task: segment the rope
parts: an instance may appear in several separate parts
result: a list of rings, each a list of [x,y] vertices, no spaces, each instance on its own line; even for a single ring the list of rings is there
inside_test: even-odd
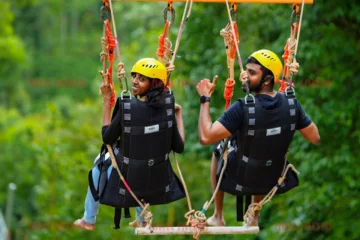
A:
[[[105,80],[109,82],[109,83],[112,87],[112,93],[110,101],[110,108],[112,108],[115,104],[116,93],[115,90],[112,79],[112,68],[114,60],[114,48],[116,44],[113,36],[111,30],[110,24],[108,20],[104,21],[104,35],[101,40],[102,46],[102,51],[100,54],[100,59],[103,63],[103,71],[99,71],[102,76],[103,80]],[[110,68],[106,69],[106,63],[107,59],[109,62],[109,67]]]
[[[230,104],[233,94],[235,83],[236,83],[235,80],[228,78],[226,82],[225,81],[224,98],[226,100],[225,109],[227,110]]]
[[[103,0],[103,2],[107,2],[110,10],[111,19],[114,31],[115,47],[116,54],[118,63],[117,74],[117,76],[119,80],[124,77],[125,77],[124,80],[126,84],[126,89],[128,92],[128,85],[127,80],[125,76],[124,64],[121,60],[121,56],[119,47],[118,42],[118,38],[116,30],[117,29],[115,23],[114,15],[113,13],[112,0]],[[120,80],[120,88],[122,88],[122,83]]]
[[[177,170],[179,174],[181,182],[182,182],[186,196],[188,205],[189,211],[192,211],[192,209],[190,197],[188,193],[187,187],[185,183],[185,181],[182,174],[179,164],[177,160],[175,152],[173,152],[173,155]]]
[[[227,164],[228,151],[226,145],[225,148],[223,155],[224,164],[221,171],[217,185],[210,200],[205,202],[205,203],[202,210],[194,212],[194,210],[190,211],[189,212],[185,214],[185,218],[188,218],[188,223],[190,222],[191,226],[194,227],[194,231],[193,238],[195,239],[199,239],[201,232],[206,226],[206,222],[207,218],[205,214],[208,209],[214,200],[216,195],[219,190],[219,189]],[[192,216],[192,219],[189,218]],[[227,145],[227,141],[226,144]]]
[[[298,41],[299,41],[300,37],[301,27],[303,15],[304,5],[304,1],[306,0],[302,0],[302,5],[300,15],[299,27],[298,31],[297,36]],[[298,44],[299,43],[297,42],[294,55],[294,60],[296,57],[298,46]]]
[[[236,56],[236,47],[239,43],[238,39],[239,39],[236,22],[232,21],[232,24],[228,23],[226,27],[220,31],[220,35],[225,38],[224,39],[225,46],[227,58],[228,73],[229,77],[225,83],[224,94],[224,98],[226,102],[225,107],[225,109],[228,109],[229,105],[230,105],[233,94],[235,83],[236,83],[234,79],[234,60]],[[231,25],[233,25],[235,30],[235,36],[231,31]]]
[[[194,227],[194,231],[193,238],[195,239],[199,239],[202,228],[203,230],[206,226],[206,218],[204,214],[202,212],[196,211],[192,209],[190,197],[183,177],[181,172],[180,167],[176,158],[176,154],[174,152],[174,160],[176,164],[177,170],[178,172],[185,191],[189,210],[184,216],[187,221],[186,225],[190,225]]]
[[[140,215],[144,217],[147,224],[146,228],[151,228],[152,220],[152,216],[153,216],[149,209],[149,204],[143,204],[136,196],[133,192],[125,179],[122,174],[119,168],[114,155],[112,147],[110,145],[106,145],[109,153],[110,155],[112,166],[117,172],[121,180],[124,184],[126,188],[134,199],[139,205],[139,206],[143,208],[142,214]]]
[[[167,20],[166,20],[163,33],[159,36],[159,47],[157,51],[157,55],[160,62],[161,62],[166,66],[168,66],[170,61],[170,58],[172,54],[172,44],[169,38],[170,37],[166,37],[167,33],[170,33],[170,28],[171,24],[172,23]]]
[[[188,20],[190,16],[192,8],[193,0],[186,0],[186,2],[182,18],[179,29],[175,45],[174,52],[173,50],[172,58],[169,64],[168,71],[168,77],[170,74],[174,69],[175,68],[174,63],[176,56],[180,43],[181,38],[184,26],[184,22]],[[189,1],[190,2],[189,9],[188,7]],[[185,18],[186,15],[186,20]]]
[[[290,69],[292,66],[292,64],[296,63],[296,57],[300,36],[304,5],[304,0],[302,0],[302,5],[298,22],[296,21],[292,21],[294,19],[291,19],[291,24],[290,36],[288,39],[284,48],[284,55],[281,57],[285,60],[284,61],[283,79],[281,81],[280,79],[281,86],[279,90],[279,92],[285,92],[286,88],[289,87],[294,87],[292,80],[294,74]],[[297,4],[293,4],[293,9],[292,18],[294,14],[296,17],[294,18],[297,18],[299,14],[299,8]]]
[[[238,58],[238,62],[241,72],[243,72],[244,71],[240,53],[239,48],[237,44],[235,44],[237,54]],[[229,6],[228,1],[229,0],[226,0],[227,11],[228,13],[229,21],[232,22],[232,20]],[[230,24],[231,26],[231,28],[233,36],[236,36],[236,33],[234,25]]]
[[[253,203],[248,207],[247,211],[244,216],[244,225],[247,226],[253,221],[255,215],[255,211],[260,211],[265,204],[271,201],[272,197],[274,196],[278,189],[278,185],[279,187],[283,182],[285,180],[286,176],[287,173],[290,168],[297,174],[299,174],[299,173],[292,164],[288,164],[285,170],[282,174],[280,178],[278,180],[277,185],[275,185],[265,197],[258,203]]]

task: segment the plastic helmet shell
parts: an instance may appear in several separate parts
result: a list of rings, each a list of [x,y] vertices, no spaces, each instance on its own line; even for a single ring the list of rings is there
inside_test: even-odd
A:
[[[155,59],[151,58],[143,58],[136,62],[132,68],[131,73],[131,74],[136,73],[138,73],[146,77],[151,78],[155,78],[159,79],[166,85],[167,76],[167,72],[166,68],[162,63]]]
[[[277,55],[273,52],[269,50],[263,49],[262,49],[251,54],[251,57],[255,58],[261,65],[268,69],[273,73],[274,77],[274,81],[275,83],[279,81],[280,75],[282,71],[283,66],[282,63]]]

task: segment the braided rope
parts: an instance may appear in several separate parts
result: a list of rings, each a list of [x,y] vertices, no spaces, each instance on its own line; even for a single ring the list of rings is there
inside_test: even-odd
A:
[[[172,44],[170,40],[170,32],[171,22],[167,21],[166,21],[163,32],[159,37],[159,47],[157,51],[157,55],[160,62],[161,62],[166,66],[168,66],[170,63],[170,59],[173,52],[172,49]]]
[[[105,20],[103,25],[104,29],[104,35],[101,39],[102,48],[102,52],[100,54],[100,59],[103,63],[103,71],[99,71],[102,77],[102,79],[109,83],[112,87],[112,93],[110,101],[110,108],[112,108],[115,104],[116,94],[112,79],[112,68],[114,60],[114,49],[116,45],[114,38],[112,34],[109,20]],[[106,69],[106,65],[107,59],[109,62],[109,67],[110,68]]]
[[[203,207],[202,211],[196,211],[192,210],[185,214],[185,219],[186,217],[193,228],[194,226],[194,231],[193,238],[195,239],[199,239],[201,232],[206,226],[206,222],[207,218],[205,214],[208,209],[214,200],[216,195],[219,190],[220,185],[226,168],[227,162],[227,156],[228,150],[226,145],[223,155],[224,163],[224,164],[221,171],[217,185],[210,200],[206,202],[205,203]]]
[[[224,99],[226,100],[225,109],[227,110],[230,104],[233,94],[235,83],[236,83],[235,80],[228,78],[225,83],[224,94]]]
[[[235,44],[237,56],[238,58],[238,62],[241,72],[245,71],[244,70],[243,67],[243,63],[242,63],[240,51],[238,45],[239,44]],[[229,20],[231,23],[232,21],[232,19],[229,6],[228,0],[226,0],[226,4]],[[235,26],[231,24],[230,24],[233,36],[236,36]]]

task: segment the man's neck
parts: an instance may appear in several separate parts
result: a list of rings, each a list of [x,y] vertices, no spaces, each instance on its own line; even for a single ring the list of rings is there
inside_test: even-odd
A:
[[[273,97],[275,96],[277,92],[272,89],[263,89],[261,90],[255,93],[257,94],[255,95],[260,94],[265,94],[270,96]]]

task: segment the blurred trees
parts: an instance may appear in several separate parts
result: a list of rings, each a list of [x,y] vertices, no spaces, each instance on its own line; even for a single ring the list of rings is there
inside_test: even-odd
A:
[[[133,238],[131,231],[124,222],[120,231],[111,230],[113,209],[103,206],[100,211],[96,231],[92,233],[71,229],[59,229],[59,223],[69,223],[82,215],[84,198],[87,186],[87,172],[100,149],[101,100],[98,94],[99,78],[102,25],[99,19],[100,1],[30,0],[0,1],[0,161],[4,169],[0,183],[0,207],[4,209],[6,201],[6,187],[9,182],[15,182],[18,186],[14,211],[17,217],[12,224],[13,229],[17,226],[17,239],[103,239],[111,237]],[[301,173],[300,177],[301,185],[287,194],[275,197],[262,211],[261,230],[256,239],[355,239],[360,237],[359,216],[359,184],[360,168],[355,159],[360,155],[359,106],[360,80],[356,70],[360,68],[360,57],[359,4],[354,0],[338,2],[324,2],[315,0],[315,4],[305,6],[304,16],[297,58],[301,66],[299,74],[295,76],[297,96],[303,107],[319,128],[322,139],[319,146],[313,146],[296,134],[288,157]],[[219,33],[228,21],[224,3],[194,3],[192,14],[185,26],[176,62],[176,71],[172,74],[175,96],[184,109],[187,139],[186,152],[179,160],[193,201],[193,208],[199,209],[211,195],[209,172],[210,147],[200,146],[197,136],[198,97],[195,87],[198,80],[219,75],[218,85],[211,104],[213,120],[217,119],[224,110],[223,85],[227,76],[226,61],[223,40]],[[167,3],[115,2],[114,7],[121,54],[128,76],[133,62],[142,57],[155,57],[158,36],[163,30],[162,10]],[[268,48],[281,55],[289,32],[291,5],[267,4],[239,4],[239,18],[238,23],[241,40],[240,50],[243,62],[250,53],[261,48]],[[187,210],[185,200],[162,207],[153,206],[154,221],[163,225],[177,225],[184,222],[183,215]],[[227,195],[225,201],[225,216],[228,225],[235,225],[235,202],[233,197]],[[172,40],[174,44],[184,3],[173,3],[178,15],[172,29]],[[308,229],[302,227],[309,223],[325,223],[332,228]],[[243,96],[238,82],[233,99]],[[283,230],[276,228],[281,223],[295,224]],[[239,236],[222,236],[221,239],[237,239]],[[216,239],[209,235],[201,239]],[[240,71],[235,64],[236,77]],[[113,79],[119,93],[117,80]],[[44,224],[36,229],[36,223]],[[179,236],[175,239],[191,238]]]

